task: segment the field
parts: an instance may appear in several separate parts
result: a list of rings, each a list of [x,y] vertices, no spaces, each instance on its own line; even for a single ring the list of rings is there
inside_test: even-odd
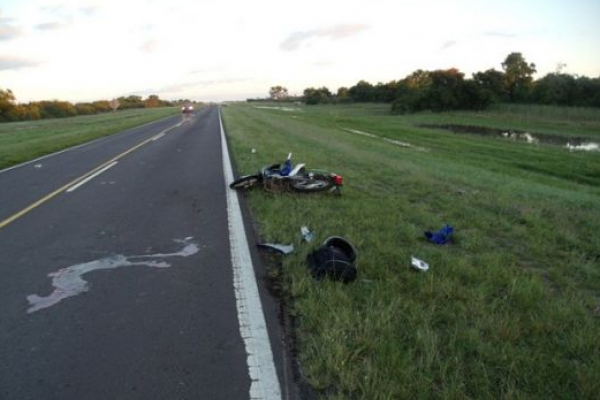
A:
[[[408,116],[393,116],[386,105],[313,106],[259,107],[240,104],[223,107],[224,122],[239,174],[255,172],[260,166],[283,160],[289,152],[309,167],[329,169],[344,176],[345,185],[341,198],[325,194],[303,196],[257,190],[245,193],[258,235],[267,242],[294,243],[297,250],[273,265],[272,274],[282,285],[287,311],[295,320],[300,375],[321,399],[600,399],[600,152],[572,151],[562,145],[509,139],[511,130],[600,143],[600,111],[538,107],[500,107],[484,113],[419,114]],[[359,279],[349,284],[312,280],[304,258],[330,235],[343,235],[358,248]],[[453,133],[431,125],[463,125],[492,128],[507,132],[508,137]],[[452,244],[440,246],[426,242],[422,231],[440,229],[447,222],[455,228]],[[428,272],[416,272],[409,267],[413,255],[431,264]],[[305,224],[317,234],[312,244],[302,243],[299,228]]]
[[[154,109],[141,109],[120,111],[91,116],[82,116],[67,118],[9,123],[0,123],[0,169],[32,159],[101,137],[118,132],[171,115],[178,113],[179,108],[156,108]]]

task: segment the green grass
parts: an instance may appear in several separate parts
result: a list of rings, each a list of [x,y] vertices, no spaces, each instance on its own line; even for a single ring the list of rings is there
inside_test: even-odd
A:
[[[571,153],[557,146],[527,144],[415,127],[422,123],[458,123],[501,127],[518,126],[541,132],[597,137],[600,125],[600,112],[582,121],[570,118],[532,116],[530,108],[473,113],[423,114],[408,116],[390,116],[387,106],[367,105],[302,107],[296,112],[260,109],[238,104],[223,109],[225,124],[239,173],[250,173],[293,152],[296,162],[306,162],[309,168],[325,168],[344,175],[345,186],[342,198],[326,195],[304,196],[253,191],[246,193],[259,235],[268,242],[296,243],[297,252],[284,258],[280,276],[288,302],[288,311],[296,317],[300,365],[303,376],[325,399],[596,399],[600,397],[600,153]],[[329,235],[343,235],[359,248],[359,279],[350,285],[313,281],[306,268],[305,256]],[[438,230],[446,221],[456,228],[454,244],[437,247],[424,241],[422,230]],[[353,129],[409,143],[425,151],[397,146],[384,141],[348,133],[342,129]],[[409,266],[411,254],[431,263],[428,273],[413,272]],[[317,233],[315,244],[301,244],[300,226],[307,225]]]
[[[0,169],[23,162],[82,143],[118,132],[178,113],[178,108],[159,108],[155,109],[141,109],[120,111],[91,116],[81,116],[68,118],[9,123],[0,123]]]

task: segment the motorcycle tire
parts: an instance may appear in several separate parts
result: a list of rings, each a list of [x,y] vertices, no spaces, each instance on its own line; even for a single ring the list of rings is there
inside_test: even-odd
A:
[[[260,181],[260,177],[257,175],[247,175],[238,178],[232,182],[229,186],[232,189],[236,189],[236,190],[240,189],[245,190],[250,188],[256,185]]]
[[[306,193],[310,193],[324,191],[331,189],[335,185],[331,177],[326,175],[314,175],[309,177],[310,176],[295,177],[292,181],[290,186],[294,191]]]

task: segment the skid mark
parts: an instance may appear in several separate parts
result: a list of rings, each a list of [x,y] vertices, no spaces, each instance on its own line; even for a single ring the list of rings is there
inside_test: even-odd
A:
[[[48,274],[52,279],[52,284],[55,288],[53,292],[47,296],[40,296],[34,293],[26,297],[31,306],[27,311],[29,314],[54,305],[66,298],[78,295],[89,290],[88,282],[81,277],[85,274],[97,270],[109,270],[123,267],[138,266],[144,266],[154,268],[168,268],[172,266],[162,259],[176,257],[186,257],[195,254],[199,251],[198,245],[191,242],[192,236],[182,240],[176,240],[174,241],[184,246],[180,251],[174,253],[125,256],[123,255],[115,255],[97,260],[70,266]]]

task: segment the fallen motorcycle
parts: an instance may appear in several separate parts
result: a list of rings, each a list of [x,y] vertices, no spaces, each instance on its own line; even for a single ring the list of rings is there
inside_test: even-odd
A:
[[[245,190],[260,185],[266,190],[271,191],[291,191],[309,193],[316,192],[329,191],[336,194],[341,194],[341,186],[343,186],[343,180],[342,176],[323,170],[307,170],[303,163],[292,166],[291,161],[292,154],[290,153],[284,164],[277,164],[263,167],[257,174],[241,176],[233,181],[229,186],[231,189],[240,189]]]

